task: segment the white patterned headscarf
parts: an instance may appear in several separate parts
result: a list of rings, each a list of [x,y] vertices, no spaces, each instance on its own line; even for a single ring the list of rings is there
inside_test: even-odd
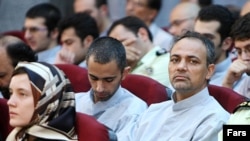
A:
[[[32,125],[24,131],[25,133],[22,140],[26,140],[27,135],[33,136],[37,138],[43,139],[62,140],[77,140],[77,137],[75,129],[75,119],[76,115],[74,93],[71,86],[70,81],[65,76],[63,72],[55,66],[50,64],[39,62],[20,62],[15,69],[14,73],[21,69],[22,69],[27,73],[31,83],[35,88],[42,95],[38,96],[38,100],[39,99],[36,105],[35,112],[38,114],[34,116],[36,117],[34,124]]]

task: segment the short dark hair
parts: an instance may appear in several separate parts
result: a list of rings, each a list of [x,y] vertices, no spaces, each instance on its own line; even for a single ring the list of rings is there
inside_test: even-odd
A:
[[[95,5],[98,9],[99,8],[103,5],[107,5],[107,3],[108,5],[107,0],[95,0]]]
[[[28,18],[36,18],[41,17],[45,19],[45,25],[48,29],[49,33],[54,30],[57,26],[59,21],[60,21],[62,16],[60,10],[55,6],[49,3],[43,3],[36,5],[32,7],[27,11],[26,16]]]
[[[8,35],[4,35],[0,36],[0,47],[5,48],[6,50],[7,55],[10,59],[13,67],[15,68],[18,62],[21,61],[35,62],[38,59],[35,52],[32,50],[30,46],[29,46],[21,40],[16,37]]]
[[[235,20],[230,10],[224,6],[220,5],[209,5],[211,6],[207,6],[201,9],[199,12],[197,19],[201,21],[218,21],[220,23],[220,27],[218,29],[218,33],[220,34],[221,40],[222,42],[226,37],[230,36],[230,31],[233,24]]]
[[[247,14],[241,17],[236,21],[232,27],[232,29],[230,33],[232,37],[234,40],[238,40],[242,41],[249,40],[250,38],[250,13]]]
[[[33,62],[37,61],[37,57],[34,51],[26,44],[20,39],[16,37],[8,35],[1,35],[0,38],[0,47],[5,49],[6,51],[7,56],[10,61],[12,67],[15,68],[18,63],[19,62],[24,61]],[[4,97],[4,98],[9,99],[10,95],[8,89],[4,88],[1,88],[1,92]]]
[[[10,44],[10,45],[6,47],[6,50],[8,55],[12,61],[12,66],[15,67],[18,63],[19,62],[21,61],[36,62],[38,58],[37,57],[34,51],[26,44],[22,42],[18,42],[20,43]]]
[[[109,29],[107,33],[107,35],[111,35],[110,34],[115,27],[119,25],[123,25],[124,27],[132,32],[137,36],[137,34],[140,28],[142,28],[146,29],[147,32],[150,40],[153,41],[153,37],[149,29],[148,28],[148,27],[143,21],[138,18],[134,16],[128,16],[123,18],[122,18],[113,22],[113,23]]]
[[[123,71],[127,64],[126,63],[126,55],[125,48],[120,41],[117,40],[111,37],[101,37],[94,40],[94,41],[89,48],[87,53],[86,58],[87,66],[90,56],[94,56],[94,61],[101,64],[105,64],[115,60],[117,63],[118,68],[123,72]]]
[[[175,40],[175,44],[172,45],[174,46],[177,42],[185,38],[191,38],[200,40],[204,45],[206,49],[207,55],[207,67],[210,64],[214,64],[215,58],[215,48],[213,42],[201,34],[196,32],[188,31],[182,36],[181,36]],[[171,54],[171,52],[173,47],[172,47],[170,51]]]
[[[147,7],[151,8],[152,9],[156,9],[154,10],[160,11],[162,3],[162,0],[146,0],[147,2]]]
[[[198,0],[198,3],[201,8],[208,6],[213,4],[213,0]]]
[[[61,36],[64,30],[72,27],[73,29],[74,27],[77,36],[82,40],[83,40],[89,35],[91,35],[95,40],[99,35],[99,33],[96,21],[86,12],[82,12],[80,13],[76,13],[70,16],[63,19],[62,20],[59,24],[58,27],[59,34],[58,39],[60,43]]]

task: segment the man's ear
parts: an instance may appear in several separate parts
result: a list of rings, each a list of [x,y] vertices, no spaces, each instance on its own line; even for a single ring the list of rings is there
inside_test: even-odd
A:
[[[215,68],[215,64],[210,64],[208,67],[208,72],[206,77],[208,81],[210,78],[211,78],[214,73]]]
[[[122,76],[122,80],[124,80],[129,73],[130,73],[131,69],[130,65],[129,67],[128,65],[126,68],[125,66]]]
[[[103,4],[104,5],[101,5],[99,9],[100,9],[102,15],[104,16],[108,16],[109,14],[109,9],[107,5]]]
[[[52,39],[57,40],[59,33],[58,28],[55,28],[55,29],[51,31],[50,36]]]
[[[222,49],[226,51],[232,48],[233,47],[233,43],[234,43],[232,38],[230,37],[228,37],[224,39],[222,45]]]
[[[140,39],[141,37],[141,40],[146,41],[150,40],[149,39],[149,36],[147,30],[145,28],[141,27],[141,29],[140,27],[137,34]]]
[[[89,36],[86,36],[82,42],[83,46],[85,47],[85,46],[89,47],[94,40],[94,39],[91,35],[87,35]]]

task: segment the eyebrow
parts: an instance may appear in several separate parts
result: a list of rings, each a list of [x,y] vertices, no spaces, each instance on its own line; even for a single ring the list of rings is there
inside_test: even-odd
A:
[[[94,77],[98,79],[105,79],[116,78],[118,76],[112,76],[101,78],[98,77],[92,74],[89,74],[89,76]]]
[[[243,45],[243,48],[249,48],[250,47],[250,43],[248,45],[247,43],[244,47]],[[242,49],[239,47],[235,46],[236,49]]]
[[[188,58],[195,58],[199,60],[202,60],[198,57],[193,55],[187,55]],[[177,57],[182,58],[179,56],[182,56],[177,54],[173,54],[169,57],[171,58],[172,57]]]

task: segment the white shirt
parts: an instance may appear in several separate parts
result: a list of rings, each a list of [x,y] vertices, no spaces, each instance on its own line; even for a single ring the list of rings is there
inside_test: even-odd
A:
[[[239,87],[240,87],[239,91],[239,95],[240,94],[248,98],[250,98],[250,76],[246,75],[245,76],[245,77],[243,81],[242,82]]]
[[[52,64],[56,63],[55,62],[56,55],[59,51],[61,48],[61,46],[57,45],[59,46],[56,46],[50,49],[42,51],[37,53],[38,57],[38,61],[41,62],[46,62]]]
[[[152,33],[153,39],[153,44],[157,46],[159,46],[166,49],[168,52],[172,46],[173,40],[173,36],[162,29],[154,23],[152,23],[149,27],[150,32]]]
[[[113,96],[108,100],[106,101],[100,101],[96,103],[93,102],[93,92],[91,89],[90,91],[76,94],[75,98],[76,100],[76,110],[77,112],[81,112],[89,115],[93,115],[98,121],[104,124],[112,129],[118,134],[118,138],[119,138],[119,134],[123,134],[122,131],[123,129],[127,128],[132,125],[136,122],[140,114],[146,110],[147,109],[147,105],[145,102],[128,91],[120,86]]]
[[[214,85],[221,86],[222,86],[223,80],[225,77],[227,73],[228,69],[232,62],[231,58],[229,56],[228,58],[224,60],[218,64],[215,65],[215,70],[213,75],[210,79],[209,83]]]
[[[156,104],[152,104],[139,119],[137,124],[128,133],[126,140],[135,141],[217,141],[218,132],[222,129],[222,125],[228,121],[229,117],[229,113],[223,109],[221,105],[211,96],[209,95],[207,87],[198,93],[184,100],[177,102],[171,100],[164,102]]]

